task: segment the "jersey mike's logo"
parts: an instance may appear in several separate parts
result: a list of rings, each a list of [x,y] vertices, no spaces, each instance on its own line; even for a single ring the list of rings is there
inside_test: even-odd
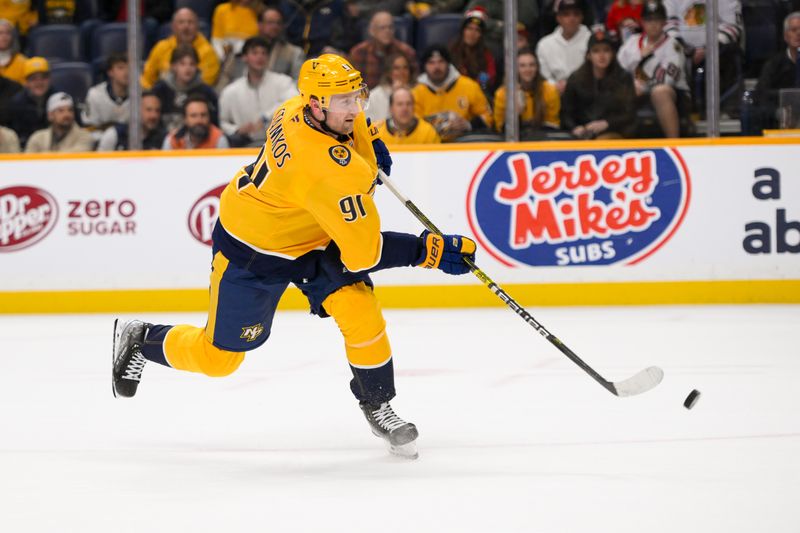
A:
[[[635,264],[650,256],[672,237],[682,221],[689,204],[691,186],[688,172],[678,150],[653,149],[640,151],[624,150],[528,152],[502,152],[490,154],[479,167],[470,184],[467,202],[469,222],[474,234],[492,256],[507,266],[545,266]]]
[[[190,210],[188,218],[188,224],[189,230],[193,237],[205,245],[211,246],[213,229],[219,216],[220,196],[227,184],[223,184],[208,191],[196,201]]]
[[[8,188],[0,189],[0,252],[7,252],[16,251],[33,245],[48,235],[55,225],[58,215],[58,207],[52,196],[47,192],[39,188],[28,186],[13,186]]]

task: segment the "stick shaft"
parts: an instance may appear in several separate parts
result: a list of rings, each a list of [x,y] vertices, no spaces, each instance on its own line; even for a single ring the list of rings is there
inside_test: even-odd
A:
[[[585,362],[559,339],[551,333],[540,323],[523,307],[519,304],[504,290],[496,283],[470,259],[465,258],[464,260],[470,268],[472,273],[490,290],[511,309],[584,371],[597,382],[613,394],[617,394],[614,384],[604,378]],[[443,234],[436,225],[423,213],[417,207],[414,203],[403,195],[386,175],[381,171],[380,176],[383,183],[428,230],[439,235]]]

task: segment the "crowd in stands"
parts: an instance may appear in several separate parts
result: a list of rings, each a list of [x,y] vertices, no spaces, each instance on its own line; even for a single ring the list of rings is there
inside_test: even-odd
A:
[[[297,94],[297,77],[303,61],[324,53],[344,54],[360,72],[371,91],[367,113],[389,145],[503,139],[508,96],[505,84],[503,0],[141,0],[143,43],[141,126],[144,148],[165,150],[257,146],[265,141],[265,130],[279,103]],[[704,112],[705,34],[705,0],[518,0],[517,52],[516,63],[518,123],[521,140],[630,138],[692,136]],[[127,150],[130,110],[126,28],[127,0],[0,0],[0,152]],[[800,89],[800,0],[718,0],[721,104],[725,116],[736,119],[741,113],[744,134],[782,125],[780,95],[783,90]],[[748,75],[754,90],[742,97]]]

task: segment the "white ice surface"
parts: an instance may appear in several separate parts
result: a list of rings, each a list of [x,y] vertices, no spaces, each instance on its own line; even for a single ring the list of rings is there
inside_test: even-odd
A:
[[[800,306],[701,307],[529,309],[532,314],[598,371],[611,380],[621,380],[652,364],[665,369],[664,383],[644,395],[627,398],[612,397],[508,309],[386,312],[397,376],[396,412],[419,425],[419,461],[389,458],[380,441],[371,435],[348,389],[349,374],[336,324],[299,313],[278,313],[269,343],[249,355],[236,375],[216,380],[148,364],[136,398],[113,399],[109,382],[112,316],[0,316],[0,532],[295,532],[565,532],[798,533],[800,525]],[[146,315],[150,321],[204,323],[202,314]],[[703,393],[692,412],[682,408],[684,397],[695,387]]]

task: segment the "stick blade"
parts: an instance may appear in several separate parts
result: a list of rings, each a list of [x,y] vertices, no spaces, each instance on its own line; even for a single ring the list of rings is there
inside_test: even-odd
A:
[[[656,366],[652,366],[645,369],[625,380],[613,383],[616,395],[622,397],[637,395],[649,391],[658,385],[662,380],[664,376],[663,370]]]

